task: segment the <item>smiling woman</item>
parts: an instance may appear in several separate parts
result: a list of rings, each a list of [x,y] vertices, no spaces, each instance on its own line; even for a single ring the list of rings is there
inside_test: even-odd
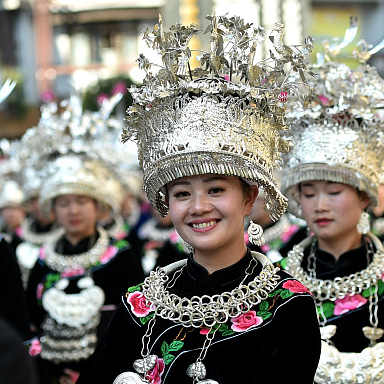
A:
[[[290,198],[289,211],[305,219],[312,235],[297,244],[292,244],[287,258],[280,263],[310,290],[316,299],[322,340],[322,352],[318,369],[315,376],[315,383],[321,384],[338,383],[370,383],[382,381],[384,369],[383,357],[384,345],[384,285],[383,281],[384,265],[384,251],[382,243],[370,231],[370,224],[367,209],[376,206],[382,157],[382,124],[377,118],[375,109],[381,105],[384,97],[384,82],[371,67],[363,65],[354,70],[341,63],[329,62],[322,67],[318,81],[314,84],[321,94],[322,103],[313,102],[309,111],[290,110],[290,119],[293,126],[294,138],[301,141],[284,157],[284,177],[282,181],[282,191]],[[372,86],[377,91],[375,95],[371,93]]]
[[[137,258],[132,254],[126,241],[117,241],[111,238],[103,227],[97,225],[99,207],[103,204],[110,204],[110,191],[105,188],[114,176],[101,161],[89,158],[86,153],[70,153],[56,157],[46,163],[46,178],[40,194],[40,201],[43,211],[53,213],[63,231],[51,237],[40,249],[39,257],[30,275],[27,290],[29,311],[42,346],[41,357],[47,369],[52,383],[74,383],[87,360],[93,352],[123,294],[128,286],[140,282],[144,277]]]
[[[266,256],[248,249],[244,237],[245,216],[249,214],[260,187],[265,190],[265,204],[272,218],[277,220],[283,213],[288,202],[279,190],[273,177],[273,169],[282,149],[289,145],[281,138],[280,130],[287,129],[284,125],[284,109],[280,107],[279,95],[295,86],[284,81],[274,59],[253,67],[253,59],[257,44],[263,42],[265,32],[261,27],[253,28],[238,17],[208,17],[212,51],[202,55],[203,68],[190,69],[188,62],[190,51],[187,44],[198,29],[195,25],[187,26],[175,25],[165,33],[161,18],[151,34],[147,31],[144,36],[149,44],[161,52],[164,66],[156,77],[152,75],[150,62],[141,54],[138,62],[147,72],[143,88],[131,88],[134,104],[129,110],[123,140],[133,137],[138,144],[144,187],[149,200],[162,216],[169,214],[178,233],[193,249],[187,259],[153,270],[143,283],[129,288],[111,322],[102,344],[97,348],[86,370],[80,375],[78,383],[195,384],[221,384],[248,383],[279,384],[289,379],[301,384],[312,383],[320,352],[320,338],[313,299],[306,288],[288,274],[274,267]],[[303,58],[303,52],[296,47],[275,47],[288,63]],[[246,78],[244,83],[233,82],[223,75],[233,72],[236,77]],[[237,36],[225,45],[223,39],[230,36]],[[291,49],[296,50],[295,58],[290,56]],[[251,72],[246,71],[249,56]],[[223,46],[229,47],[229,52],[221,51]]]

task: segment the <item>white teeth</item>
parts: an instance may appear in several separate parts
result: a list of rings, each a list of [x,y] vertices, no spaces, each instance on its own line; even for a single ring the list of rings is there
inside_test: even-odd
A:
[[[213,221],[213,220],[209,222],[206,222],[198,224],[192,224],[193,228],[198,229],[202,229],[207,227],[212,226],[217,223],[215,222],[217,221]]]

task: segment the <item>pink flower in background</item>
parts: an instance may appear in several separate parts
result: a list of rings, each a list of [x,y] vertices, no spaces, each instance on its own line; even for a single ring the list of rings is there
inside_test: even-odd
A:
[[[296,225],[292,225],[282,234],[281,239],[284,243],[288,242],[292,236],[297,230],[299,227]]]
[[[294,280],[289,280],[285,282],[284,282],[282,286],[284,289],[288,289],[290,292],[297,293],[310,293],[308,289],[303,284],[298,281]]]
[[[96,100],[97,103],[100,107],[104,102],[105,101],[109,100],[109,96],[105,93],[99,93],[101,94],[97,95]]]
[[[241,332],[245,331],[250,328],[254,327],[262,323],[263,319],[260,317],[256,316],[256,312],[254,311],[250,311],[248,312],[240,315],[230,320],[233,324],[232,323],[231,329],[237,332]]]
[[[154,384],[160,384],[161,382],[161,376],[163,373],[165,368],[165,364],[163,359],[159,358],[156,355],[156,361],[155,365],[148,373],[145,378],[149,383]]]
[[[362,296],[358,294],[351,296],[348,295],[342,299],[336,299],[335,302],[334,315],[340,315],[357,308],[362,306],[363,305],[367,302],[367,299]]]
[[[330,106],[330,101],[327,97],[323,95],[319,95],[319,98],[324,105],[326,106]]]
[[[112,90],[112,95],[114,95],[118,93],[126,94],[127,92],[127,87],[125,83],[121,81],[115,84]]]
[[[147,305],[147,301],[145,297],[142,292],[136,292],[130,293],[128,296],[127,300],[131,307],[132,311],[135,315],[139,317],[143,317],[147,316],[150,312],[151,310],[150,306]]]
[[[177,231],[175,230],[173,231],[172,231],[169,237],[169,238],[171,242],[171,243],[175,244],[181,241],[181,239]]]
[[[37,299],[41,300],[42,296],[44,289],[44,285],[43,283],[39,283],[37,286],[36,291],[36,295]]]
[[[39,258],[42,260],[46,259],[45,258],[45,251],[44,247],[41,247],[39,253]]]
[[[261,249],[264,253],[265,253],[271,250],[271,248],[269,244],[264,244],[260,247]]]
[[[39,355],[42,351],[42,347],[39,340],[38,339],[33,339],[29,348],[29,355],[33,357]]]
[[[20,226],[15,229],[15,233],[18,237],[23,238],[23,230],[21,226]]]
[[[118,250],[119,249],[115,246],[112,245],[108,247],[105,253],[101,256],[100,261],[102,264],[106,264],[109,261],[117,254]]]
[[[46,103],[47,103],[51,102],[55,100],[55,95],[53,91],[46,91],[41,94],[41,100]]]
[[[278,97],[279,101],[283,103],[287,102],[288,98],[288,93],[286,92],[281,92]]]

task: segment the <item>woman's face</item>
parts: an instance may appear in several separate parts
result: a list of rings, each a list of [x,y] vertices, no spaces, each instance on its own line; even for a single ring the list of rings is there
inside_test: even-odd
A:
[[[334,241],[332,240],[358,235],[356,226],[359,221],[361,213],[369,205],[369,198],[364,194],[359,194],[356,188],[345,184],[315,180],[301,183],[301,204],[303,215],[310,229],[314,232],[318,239],[325,241]]]
[[[182,238],[188,243],[195,248],[195,255],[200,254],[204,255],[213,252],[220,254],[220,250],[226,250],[233,249],[235,253],[238,247],[244,248],[244,217],[249,213],[257,194],[257,187],[251,187],[249,192],[245,192],[242,181],[236,177],[230,177],[211,174],[180,178],[167,184],[169,212],[176,229]]]
[[[96,222],[98,217],[97,204],[92,198],[79,195],[72,195],[62,195],[56,198],[54,204],[54,211],[57,221],[65,230],[67,235],[73,236],[79,239],[87,237],[93,234],[95,230]]]
[[[14,230],[22,224],[25,219],[25,214],[26,216],[24,209],[23,209],[19,207],[6,207],[2,209],[1,210],[0,215],[3,219],[7,230]]]

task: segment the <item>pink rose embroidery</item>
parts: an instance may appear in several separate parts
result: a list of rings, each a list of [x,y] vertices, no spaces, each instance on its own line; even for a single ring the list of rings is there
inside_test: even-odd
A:
[[[106,264],[108,262],[117,254],[118,250],[119,249],[115,246],[112,245],[108,247],[105,253],[101,256],[100,261],[102,264]]]
[[[38,339],[33,339],[29,348],[29,355],[33,357],[39,355],[40,355],[41,351],[42,351],[42,347],[39,340]]]
[[[165,364],[163,359],[156,357],[156,361],[155,365],[148,373],[145,378],[149,383],[154,384],[160,384],[161,382],[161,377],[163,373],[165,368]]]
[[[127,300],[131,307],[132,311],[135,315],[139,317],[143,317],[147,316],[150,312],[151,308],[147,303],[145,296],[140,292],[134,292],[129,294]]]
[[[249,244],[249,236],[246,230],[244,233],[244,238],[245,244]]]
[[[201,328],[199,333],[202,335],[207,335],[210,331],[210,329],[208,328]]]
[[[297,293],[310,293],[308,289],[301,283],[299,281],[293,280],[289,280],[285,282],[284,282],[282,286],[284,289],[288,289],[290,292]]]
[[[250,328],[257,326],[263,322],[263,318],[256,316],[256,311],[250,311],[248,312],[240,315],[232,319],[231,318],[232,326],[231,324],[231,329],[237,332],[241,332],[245,331]]]
[[[335,302],[334,315],[340,315],[357,308],[362,306],[363,305],[367,302],[367,299],[362,296],[358,294],[351,296],[348,295],[342,299],[336,299]]]
[[[85,275],[85,271],[82,267],[81,269],[68,269],[62,272],[61,275],[62,278],[68,278],[76,276],[80,276]]]

